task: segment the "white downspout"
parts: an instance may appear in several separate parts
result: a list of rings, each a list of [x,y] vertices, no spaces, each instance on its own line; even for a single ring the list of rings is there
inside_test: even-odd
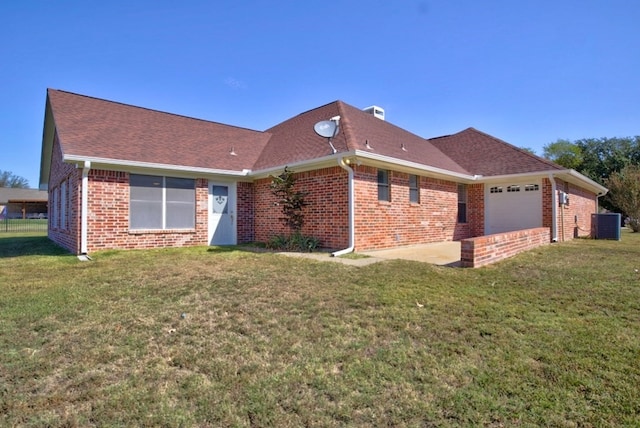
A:
[[[348,212],[349,222],[349,247],[332,253],[331,256],[336,257],[353,252],[355,245],[355,212],[354,189],[354,173],[352,168],[345,162],[345,158],[340,158],[339,165],[348,172],[348,206],[349,214]]]
[[[552,185],[552,231],[551,229],[552,235],[552,242],[558,242],[557,229],[557,207],[558,203],[557,198],[557,189],[556,182],[552,174],[550,174],[549,179]]]
[[[91,161],[85,161],[82,172],[82,180],[81,203],[81,246],[80,251],[81,255],[86,257],[88,250],[87,246],[88,216],[88,177],[91,166]]]

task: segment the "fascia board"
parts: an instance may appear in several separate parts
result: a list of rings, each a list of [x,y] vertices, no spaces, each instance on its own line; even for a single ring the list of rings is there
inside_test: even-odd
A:
[[[572,169],[565,170],[565,172],[568,176],[580,182],[580,183],[584,183],[591,187],[596,189],[599,195],[603,195],[607,193],[608,189],[591,179],[587,177]],[[567,181],[572,181],[571,179]]]
[[[469,183],[477,181],[480,176],[459,173],[440,168],[434,167],[420,163],[401,160],[397,158],[368,152],[359,150],[355,150],[354,155],[359,160],[364,161],[363,163],[371,164],[375,166],[393,167],[394,170],[405,171],[415,173],[425,173],[448,179],[453,179],[464,182]]]
[[[545,178],[549,176],[549,174],[557,175],[562,170],[553,170],[549,171],[542,171],[532,172],[513,174],[509,174],[490,176],[484,176],[477,181],[487,183],[500,182],[504,182],[510,180],[520,180],[530,178]]]
[[[51,164],[55,134],[55,123],[52,110],[48,96],[47,96],[44,122],[41,155],[40,173],[38,187],[41,190],[47,190]]]
[[[257,179],[268,177],[273,174],[282,172],[285,167],[289,168],[296,172],[303,172],[313,170],[319,168],[324,168],[339,165],[339,160],[345,157],[355,156],[353,152],[343,152],[339,153],[317,158],[289,163],[255,171],[251,171],[248,175],[252,178]]]
[[[105,169],[121,171],[132,171],[163,172],[167,171],[181,173],[186,175],[201,174],[206,175],[236,177],[247,177],[250,171],[246,169],[241,171],[204,168],[198,167],[182,166],[131,161],[125,161],[116,159],[89,157],[73,155],[65,155],[63,160],[68,163],[75,163],[81,166],[86,161],[91,162],[92,169]]]
[[[514,180],[530,178],[546,178],[550,175],[563,179],[591,190],[600,195],[605,195],[608,191],[608,189],[596,182],[572,169],[564,169],[562,170],[551,170],[516,174],[512,174],[482,177],[477,181],[485,183],[504,182],[510,180]]]

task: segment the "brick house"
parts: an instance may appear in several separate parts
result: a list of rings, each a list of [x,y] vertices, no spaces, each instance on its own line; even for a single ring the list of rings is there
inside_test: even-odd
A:
[[[82,254],[105,249],[126,249],[197,245],[223,245],[266,241],[273,235],[287,232],[280,221],[281,211],[269,189],[270,176],[280,174],[287,166],[296,173],[297,186],[308,193],[303,234],[319,238],[322,246],[338,253],[462,239],[510,231],[544,227],[549,229],[549,241],[562,241],[589,234],[591,214],[598,210],[598,199],[607,189],[573,170],[566,169],[470,127],[454,135],[425,139],[384,120],[383,110],[375,107],[362,110],[339,101],[306,111],[263,132],[171,114],[57,90],[47,90],[40,176],[40,188],[49,192],[49,238],[73,253]],[[335,125],[332,138],[321,136],[316,126]]]

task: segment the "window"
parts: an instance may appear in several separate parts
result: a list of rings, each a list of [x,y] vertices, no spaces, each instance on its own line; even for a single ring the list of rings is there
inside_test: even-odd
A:
[[[67,212],[66,214],[67,204],[67,185],[66,181],[62,181],[60,189],[60,200],[59,223],[60,221],[59,228],[65,231],[67,223],[66,218]]]
[[[187,229],[195,227],[195,181],[190,179],[130,174],[130,229]]]
[[[518,185],[511,185],[507,187],[507,192],[520,192],[520,186]]]
[[[539,185],[537,184],[527,184],[525,187],[525,191],[539,191]]]
[[[458,184],[458,217],[457,219],[458,223],[467,223],[467,186],[463,184]]]
[[[490,189],[490,193],[501,193],[503,192],[503,188],[498,186],[494,187],[491,187]]]
[[[58,207],[57,205],[59,196],[59,188],[55,187],[52,191],[51,196],[50,213],[51,217],[50,222],[52,228],[56,229],[59,227],[58,220]]]
[[[409,198],[411,203],[416,203],[416,204],[420,203],[419,182],[419,177],[416,175],[409,175]]]
[[[389,177],[389,170],[382,170],[378,169],[378,201],[390,201]]]

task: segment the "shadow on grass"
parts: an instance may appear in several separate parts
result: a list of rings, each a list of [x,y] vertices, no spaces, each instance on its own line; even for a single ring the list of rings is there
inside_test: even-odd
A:
[[[36,236],[25,234],[26,235],[15,234],[8,236],[4,236],[0,235],[0,258],[38,255],[41,256],[60,256],[65,255],[74,256],[66,250],[50,241],[47,236],[37,235]]]
[[[210,253],[218,254],[223,253],[228,253],[236,251],[240,251],[245,250],[242,248],[237,246],[231,245],[229,246],[212,246],[208,248],[207,247],[207,252]]]

